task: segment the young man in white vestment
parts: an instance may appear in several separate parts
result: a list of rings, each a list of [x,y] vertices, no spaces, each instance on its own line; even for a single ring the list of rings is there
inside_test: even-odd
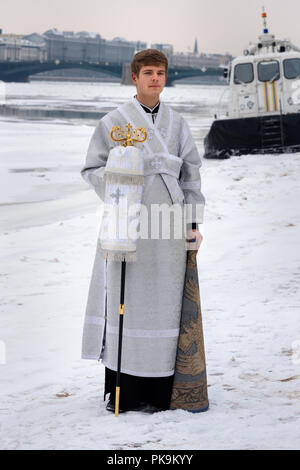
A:
[[[128,102],[105,115],[99,122],[92,137],[88,150],[85,164],[81,172],[83,177],[95,190],[102,201],[104,201],[105,187],[103,175],[109,152],[116,145],[109,136],[113,126],[125,127],[129,123],[134,127],[145,127],[148,139],[142,144],[138,144],[145,162],[145,181],[142,198],[142,204],[147,213],[147,222],[141,230],[144,236],[137,239],[137,261],[126,265],[125,300],[121,377],[120,412],[134,410],[153,411],[169,409],[175,366],[186,264],[187,239],[196,238],[194,249],[198,250],[203,237],[197,229],[197,224],[202,223],[205,200],[201,191],[200,165],[201,160],[187,124],[180,115],[159,99],[167,80],[168,60],[164,54],[154,49],[147,49],[136,54],[131,65],[133,82],[136,87],[136,95]],[[92,274],[85,317],[82,346],[82,358],[101,360],[105,367],[105,381],[104,398],[110,393],[107,409],[114,412],[118,349],[120,285],[120,262],[102,259],[97,248]],[[171,217],[167,217],[162,209],[162,224],[154,211],[158,208],[170,208]],[[166,219],[169,225],[169,236],[165,237],[163,232]],[[178,236],[178,218],[181,222],[182,234]],[[190,208],[185,214],[185,206]]]

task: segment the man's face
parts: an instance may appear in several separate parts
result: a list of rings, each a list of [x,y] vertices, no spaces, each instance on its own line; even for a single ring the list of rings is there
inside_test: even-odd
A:
[[[132,79],[137,89],[137,93],[139,96],[150,97],[148,98],[159,96],[163,89],[166,83],[167,77],[164,65],[157,65],[159,66],[152,65],[147,66],[142,66],[139,73],[138,77],[134,74],[132,74]]]

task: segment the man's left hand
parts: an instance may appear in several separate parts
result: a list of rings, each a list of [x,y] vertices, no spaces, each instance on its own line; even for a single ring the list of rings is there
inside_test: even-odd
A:
[[[186,236],[187,245],[188,245],[187,249],[190,250],[195,250],[198,252],[199,249],[203,239],[203,237],[199,231],[197,230],[188,230]],[[190,242],[188,241],[192,239],[196,239],[196,241],[194,242]]]

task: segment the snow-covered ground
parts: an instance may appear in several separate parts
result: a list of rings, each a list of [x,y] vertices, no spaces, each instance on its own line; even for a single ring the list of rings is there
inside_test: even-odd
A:
[[[263,155],[237,157],[220,162],[204,160],[201,171],[206,204],[205,221],[202,231],[204,239],[198,254],[198,264],[205,338],[210,408],[206,413],[192,414],[180,410],[162,412],[151,415],[133,412],[123,414],[117,419],[105,409],[103,398],[104,368],[99,362],[80,360],[82,325],[98,230],[100,210],[97,197],[82,181],[79,172],[93,128],[61,121],[37,122],[0,119],[1,179],[0,183],[1,204],[0,341],[0,449],[156,449],[300,449],[300,336],[299,323],[300,301],[299,289],[300,281],[300,216],[298,207],[300,198],[300,155]],[[195,115],[196,96],[207,96],[208,105],[216,103],[219,94],[204,87],[181,87],[166,91],[166,101],[175,96],[179,107],[186,108],[185,113],[202,152],[200,135],[209,125],[210,117]],[[120,102],[130,96],[130,88],[104,84],[107,95]],[[38,95],[31,90],[36,83],[11,88],[11,95]],[[50,93],[45,83],[39,85],[40,95]],[[78,92],[69,99],[76,100],[81,94],[79,85]],[[189,98],[193,111],[188,113]]]

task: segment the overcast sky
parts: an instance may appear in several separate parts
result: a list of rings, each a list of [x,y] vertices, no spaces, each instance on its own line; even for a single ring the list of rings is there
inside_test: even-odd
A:
[[[110,0],[3,0],[1,7],[0,27],[6,33],[27,34],[33,32],[42,33],[48,29],[55,27],[60,30],[80,31],[85,30],[99,33],[104,39],[111,39],[118,36],[131,40],[143,40],[149,44],[160,42],[173,44],[176,51],[192,50],[196,36],[200,52],[221,53],[230,52],[234,55],[240,54],[251,41],[255,41],[262,30],[261,10],[263,3],[268,13],[269,30],[280,37],[289,38],[300,47],[300,0],[294,0]]]

